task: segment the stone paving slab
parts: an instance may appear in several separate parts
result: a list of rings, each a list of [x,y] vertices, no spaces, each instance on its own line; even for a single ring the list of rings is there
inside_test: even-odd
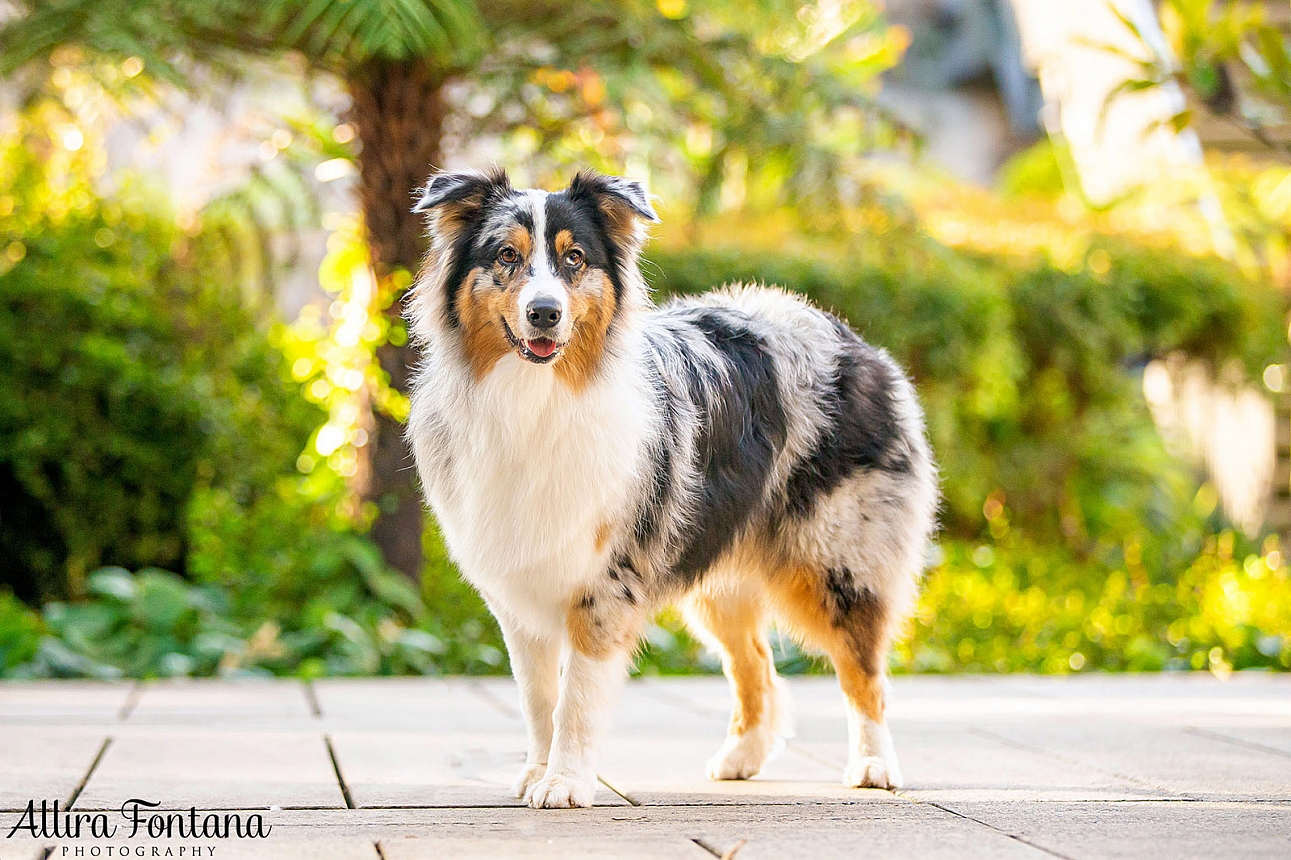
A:
[[[271,813],[275,828],[267,840],[220,841],[217,857],[278,857],[346,860],[359,857],[414,860],[465,857],[614,857],[700,860],[736,850],[736,858],[918,857],[924,860],[963,858],[1045,858],[1053,856],[985,826],[929,805],[848,804],[762,807],[653,807],[549,811],[465,808],[452,809],[308,811]],[[115,841],[115,845],[180,846],[183,841]],[[59,857],[62,849],[89,842],[59,841],[53,856]]]
[[[195,856],[202,858],[212,857],[216,860],[261,860],[266,857],[275,860],[383,860],[373,840],[364,836],[343,835],[320,829],[310,834],[280,834],[276,831],[263,840],[187,840],[183,839],[117,838],[109,840],[80,839],[51,841],[48,846],[41,846],[37,855],[15,854],[13,860],[43,860],[45,850],[50,849],[49,860],[90,860],[106,858],[109,846],[114,852],[129,851],[121,857],[167,857],[188,860]],[[0,853],[0,860],[9,860],[8,856]],[[207,848],[215,848],[214,855],[207,853]],[[100,851],[98,855],[90,853],[96,848]],[[202,853],[193,855],[194,848]]]
[[[694,841],[680,838],[606,838],[594,833],[548,837],[510,836],[460,836],[456,837],[416,836],[381,842],[383,860],[441,860],[449,858],[546,858],[553,860],[576,858],[583,860],[657,860],[661,858],[675,858],[679,860],[712,860],[713,854]]]
[[[1079,860],[1191,860],[1274,858],[1281,860],[1291,856],[1291,804],[1148,801],[1141,803],[1061,803],[1036,807],[1024,804],[962,803],[953,806],[955,812],[1011,834],[1054,855]]]
[[[83,724],[111,724],[117,722],[137,691],[134,683],[107,683],[87,681],[33,682],[23,681],[0,681],[0,725],[19,723],[47,725],[52,723]]]
[[[522,806],[509,787],[522,768],[526,747],[523,735],[456,735],[445,737],[409,732],[370,732],[338,731],[329,735],[339,767],[355,807],[426,806]],[[627,805],[627,801],[603,786],[593,801],[600,806]]]
[[[946,858],[1291,857],[1291,677],[1240,673],[1223,682],[1209,675],[896,678],[889,713],[908,786],[900,792],[844,789],[840,783],[846,735],[843,700],[832,678],[794,678],[788,682],[798,717],[798,734],[758,778],[741,784],[705,781],[702,768],[723,737],[731,696],[722,678],[641,679],[627,686],[602,752],[600,808],[541,812],[519,807],[506,789],[522,758],[524,733],[514,685],[507,679],[373,679],[317,681],[0,684],[0,860],[28,860],[102,843],[4,837],[27,799],[76,799],[76,810],[115,809],[134,795],[181,808],[261,810],[275,823],[270,840],[217,840],[218,857],[326,860],[467,857],[719,857],[742,843],[736,859],[851,856]],[[148,843],[182,848],[184,841]]]
[[[1272,725],[1229,725],[1216,728],[1189,726],[1184,731],[1203,737],[1235,744],[1260,753],[1279,755],[1291,757],[1291,727]]]
[[[199,731],[167,728],[143,732],[120,733],[108,748],[77,801],[76,809],[117,810],[125,799],[142,798],[179,808],[236,809],[280,807],[345,807],[345,803],[323,736],[316,734],[251,730],[240,732],[225,730]]]
[[[174,725],[195,724],[211,727],[240,727],[250,724],[278,724],[309,723],[314,717],[305,686],[299,682],[266,680],[243,680],[228,682],[210,679],[154,681],[146,684],[126,719],[132,724],[159,724]]]
[[[0,843],[0,860],[43,860],[45,851],[43,847],[38,847],[25,841],[17,844],[9,843]]]
[[[842,765],[832,767],[800,753],[792,747],[783,750],[770,760],[758,776],[743,782],[713,782],[705,777],[705,764],[718,748],[721,736],[695,741],[688,738],[671,740],[610,737],[603,746],[599,769],[603,779],[636,805],[678,805],[788,803],[856,800],[857,792],[841,785]],[[876,792],[879,797],[891,798],[886,792]]]
[[[1291,759],[1165,725],[1144,725],[1102,717],[1078,721],[1019,723],[979,730],[1008,743],[1015,743],[1022,749],[1040,751],[1060,761],[1071,762],[1089,770],[1134,782],[1146,789],[1164,792],[1177,798],[1224,800],[1291,800]]]
[[[10,810],[23,809],[30,799],[58,799],[65,803],[69,802],[109,738],[104,730],[96,727],[70,727],[9,725],[0,727],[0,796],[0,809]]]
[[[1135,800],[1175,797],[1172,793],[1035,751],[1019,748],[975,727],[943,723],[920,723],[901,726],[894,732],[905,783],[903,796],[930,801],[973,798],[1025,801],[1078,800]],[[794,744],[799,750],[842,762],[846,749],[842,742],[834,744]]]
[[[392,728],[436,734],[460,732],[476,734],[524,733],[524,725],[518,709],[481,691],[482,685],[470,679],[395,678],[390,679],[327,679],[314,682],[311,686],[324,726],[339,728]],[[512,699],[516,698],[513,684],[507,688]]]

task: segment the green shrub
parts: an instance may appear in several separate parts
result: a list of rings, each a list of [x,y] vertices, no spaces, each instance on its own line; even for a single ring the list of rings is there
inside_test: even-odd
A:
[[[0,596],[0,665],[9,676],[33,678],[76,677],[96,678],[290,674],[298,676],[411,674],[497,671],[503,664],[502,652],[481,639],[484,629],[480,619],[467,619],[457,626],[428,614],[413,589],[400,576],[385,569],[370,543],[352,535],[332,534],[325,547],[307,556],[310,562],[294,585],[303,595],[294,607],[275,605],[250,613],[238,607],[239,592],[216,584],[195,584],[167,571],[147,568],[134,574],[119,568],[103,568],[88,575],[86,600],[47,603],[39,616],[11,598]]]
[[[188,560],[187,514],[195,490],[214,486],[249,503],[291,465],[319,415],[282,376],[280,358],[237,290],[231,291],[207,245],[178,229],[169,213],[131,195],[103,202],[78,185],[56,199],[21,152],[0,154],[8,182],[0,199],[0,375],[0,578],[29,601],[82,594],[85,574],[101,565],[162,566],[182,571]]]
[[[1249,668],[1291,670],[1291,584],[1280,551],[1273,549],[1235,553],[1236,536],[1229,532],[1210,536],[1194,560],[1172,575],[1152,577],[1137,553],[1091,561],[1007,535],[978,543],[955,541],[944,543],[945,559],[928,573],[908,638],[897,647],[893,665],[902,671],[1030,671],[1056,673],[1085,670],[1150,671],[1165,669],[1209,669],[1218,673]]]
[[[6,590],[0,590],[0,677],[8,674],[34,657],[44,630],[39,616]]]

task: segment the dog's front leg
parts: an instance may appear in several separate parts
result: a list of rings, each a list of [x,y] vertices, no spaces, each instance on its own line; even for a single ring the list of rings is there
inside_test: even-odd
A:
[[[558,639],[534,636],[508,620],[502,614],[495,612],[500,621],[513,672],[520,694],[521,705],[527,728],[528,744],[525,766],[513,784],[512,789],[517,797],[525,797],[530,789],[543,777],[547,769],[553,734],[553,717],[559,690],[559,667],[560,643]]]
[[[616,584],[610,590],[585,596],[570,609],[567,619],[568,644],[567,659],[561,679],[559,700],[554,716],[554,735],[547,773],[531,789],[526,799],[533,808],[566,808],[591,806],[597,782],[595,752],[596,743],[626,676],[643,615],[632,592]]]

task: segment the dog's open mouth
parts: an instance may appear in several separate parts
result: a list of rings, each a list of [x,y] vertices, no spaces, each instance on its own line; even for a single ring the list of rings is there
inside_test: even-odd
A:
[[[538,364],[544,364],[553,360],[558,354],[563,344],[547,338],[538,338],[523,340],[517,338],[510,328],[505,319],[502,319],[502,325],[509,341],[523,359]]]

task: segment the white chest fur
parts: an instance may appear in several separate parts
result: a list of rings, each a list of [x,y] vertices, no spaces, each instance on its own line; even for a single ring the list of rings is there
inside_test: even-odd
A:
[[[465,575],[497,609],[542,635],[558,631],[571,600],[591,579],[602,574],[608,561],[607,531],[629,516],[641,482],[645,445],[657,422],[640,373],[626,362],[608,368],[582,392],[575,392],[556,378],[550,367],[535,366],[511,353],[477,384],[456,369],[429,367],[413,400],[412,433],[422,479],[450,550]]]

